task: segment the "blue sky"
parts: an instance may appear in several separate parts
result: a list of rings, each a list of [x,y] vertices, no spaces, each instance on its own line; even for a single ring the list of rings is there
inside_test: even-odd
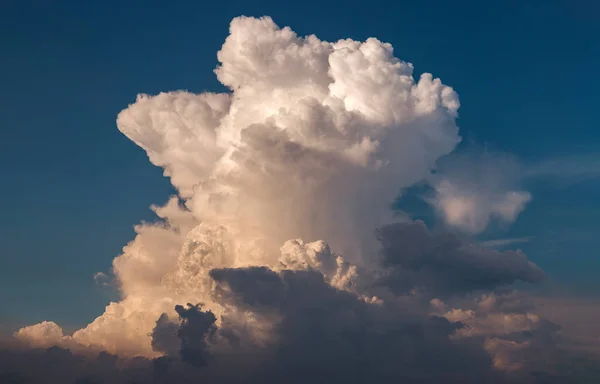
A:
[[[11,1],[0,14],[0,40],[4,51],[0,67],[2,134],[0,194],[0,300],[8,310],[0,316],[0,322],[10,327],[52,318],[67,328],[79,326],[100,315],[113,293],[94,284],[93,273],[110,269],[111,261],[134,235],[133,226],[142,220],[153,220],[149,205],[164,202],[173,191],[162,170],[151,165],[143,151],[118,132],[115,122],[118,112],[134,101],[136,94],[181,89],[193,91],[222,90],[211,70],[217,65],[216,53],[227,35],[230,19],[239,15],[270,15],[280,26],[289,25],[300,35],[315,33],[319,38],[330,41],[348,37],[361,40],[373,36],[393,44],[397,57],[415,64],[416,72],[429,71],[453,87],[461,97],[459,126],[466,139],[532,162],[600,153],[600,119],[595,109],[600,87],[600,6],[591,1],[514,1],[480,2],[407,1],[331,2],[232,1],[211,3],[178,1],[87,2],[63,0],[59,6],[42,1]],[[600,228],[599,182],[592,177],[568,187],[560,177],[529,185],[534,200],[503,237],[532,236],[531,241],[519,245],[549,274],[555,287],[581,295],[600,293],[600,284],[594,282],[599,266],[597,233]],[[598,162],[577,161],[573,168],[598,166]]]

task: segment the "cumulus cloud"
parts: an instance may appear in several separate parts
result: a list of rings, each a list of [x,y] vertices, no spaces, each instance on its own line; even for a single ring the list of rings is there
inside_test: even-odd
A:
[[[494,226],[505,226],[513,223],[533,199],[532,194],[524,187],[540,181],[549,188],[566,187],[578,183],[598,179],[598,157],[593,155],[583,155],[532,161],[527,161],[505,153],[496,152],[472,146],[442,158],[437,168],[427,180],[427,184],[433,191],[423,198],[434,210],[441,221],[448,227],[470,235],[477,235]],[[504,246],[506,242],[492,243],[491,246]]]
[[[489,368],[490,361],[479,345],[455,342],[449,337],[459,326],[441,317],[409,314],[392,305],[367,303],[352,293],[337,289],[326,282],[322,274],[315,271],[287,271],[275,272],[263,266],[241,269],[221,269],[212,271],[211,275],[216,282],[223,301],[261,316],[273,318],[274,324],[274,333],[278,336],[273,345],[274,357],[269,362],[269,371],[276,375],[292,377],[292,382],[305,382],[330,376],[337,381],[359,381],[390,382],[400,380],[434,380],[444,378],[461,379],[465,382],[495,376]]]
[[[562,326],[543,316],[539,298],[535,298],[516,291],[484,293],[469,302],[460,302],[460,308],[449,303],[445,303],[438,299],[431,302],[432,312],[451,321],[458,321],[463,325],[451,337],[456,340],[480,340],[483,344],[484,348],[492,358],[494,369],[505,371],[510,382],[560,382],[560,380],[572,380],[578,382],[592,382],[598,378],[598,356],[588,352],[580,353],[577,343],[564,335]]]
[[[18,339],[28,342],[32,345],[38,347],[45,347],[57,345],[63,345],[68,342],[68,340],[63,333],[63,329],[54,322],[50,321],[43,321],[43,322],[22,328],[17,331],[15,335]]]
[[[412,65],[395,57],[392,45],[377,40],[325,42],[315,36],[299,37],[289,27],[281,28],[269,18],[238,17],[231,22],[230,33],[218,55],[217,78],[230,92],[194,94],[182,91],[140,96],[118,116],[117,125],[121,132],[147,152],[150,162],[162,168],[178,192],[163,206],[152,207],[160,221],[136,226],[136,236],[113,262],[113,273],[122,297],[91,323],[69,336],[55,323],[46,322],[20,329],[14,336],[31,347],[55,346],[83,351],[105,351],[98,358],[86,352],[81,359],[60,348],[9,355],[16,363],[35,355],[40,365],[53,356],[76,370],[72,375],[80,378],[100,360],[110,362],[102,380],[182,381],[187,379],[224,382],[324,382],[503,382],[506,372],[525,368],[519,351],[534,345],[555,346],[540,337],[523,339],[522,333],[540,330],[544,319],[507,303],[511,300],[490,294],[515,282],[538,283],[545,274],[520,251],[499,251],[475,245],[470,239],[446,232],[431,232],[422,222],[398,221],[389,206],[404,189],[426,179],[436,190],[434,204],[449,225],[477,234],[492,220],[514,221],[531,196],[515,188],[507,172],[489,173],[485,167],[464,177],[453,167],[431,174],[438,160],[451,152],[460,141],[456,120],[460,103],[453,89],[427,73],[415,80]],[[471,306],[455,306],[453,300],[466,300],[485,291],[489,295]],[[113,361],[112,353],[120,356],[122,363]]]
[[[426,177],[438,158],[452,151],[460,139],[455,121],[459,104],[457,93],[428,73],[415,80],[412,76],[413,66],[394,57],[391,45],[372,38],[364,42],[346,40],[330,43],[313,36],[299,37],[289,28],[280,28],[269,18],[239,17],[231,22],[230,33],[218,55],[217,78],[232,91],[220,94],[204,93],[199,95],[181,91],[141,96],[118,116],[118,129],[147,152],[151,162],[164,168],[179,193],[164,206],[154,208],[162,223],[137,225],[137,236],[112,263],[124,300],[109,305],[104,314],[87,327],[74,333],[73,338],[84,345],[100,344],[117,354],[154,356],[149,335],[160,313],[172,313],[175,304],[202,302],[218,316],[222,308],[210,298],[211,282],[207,274],[211,269],[254,265],[279,266],[281,261],[302,269],[307,265],[321,269],[335,285],[350,287],[356,270],[347,263],[366,268],[376,267],[378,246],[372,231],[393,218],[389,206],[402,189]],[[321,238],[344,258],[327,253],[331,262],[315,259],[313,265],[309,255]],[[289,259],[291,250],[304,255]],[[302,239],[307,242],[285,243],[291,239]]]
[[[445,224],[468,234],[473,235],[483,232],[491,223],[506,224],[512,224],[532,199],[531,193],[518,187],[525,173],[522,166],[513,156],[485,151],[481,151],[451,156],[442,161],[437,172],[430,177],[429,181],[434,191],[434,195],[426,199],[442,219]]]
[[[467,191],[449,181],[445,180],[436,185],[437,198],[435,201],[435,207],[443,216],[446,223],[456,227],[470,234],[476,234],[485,230],[491,219],[497,219],[509,223],[514,222],[525,206],[531,199],[529,192],[521,191],[513,191],[488,195]]]
[[[213,381],[228,383],[255,381],[270,383],[286,382],[301,383],[327,380],[333,382],[388,382],[431,383],[436,382],[477,383],[542,383],[536,379],[550,366],[555,370],[551,380],[592,380],[596,372],[589,361],[568,362],[556,347],[557,327],[530,312],[533,308],[523,295],[515,292],[483,294],[464,309],[454,308],[438,299],[431,300],[433,313],[408,311],[393,300],[374,305],[360,299],[355,293],[331,287],[323,274],[315,270],[272,270],[266,267],[212,269],[210,276],[215,282],[215,297],[228,311],[218,326],[214,314],[198,305],[177,306],[177,320],[161,314],[151,335],[153,348],[163,351],[164,356],[157,359],[121,359],[106,353],[77,355],[55,347],[45,350],[0,352],[5,359],[0,364],[6,378],[33,378],[46,382],[68,382],[72,380],[123,382],[182,382]],[[232,312],[239,312],[271,322],[272,339],[265,344],[244,335]],[[577,373],[567,372],[559,364],[568,363],[568,369],[578,369]],[[33,365],[40,368],[32,373],[24,368]]]
[[[450,295],[481,290],[491,290],[520,281],[532,283],[540,282],[544,277],[543,271],[536,265],[527,259],[526,255],[520,251],[499,251],[478,246],[451,233],[434,234],[427,229],[423,222],[418,221],[413,223],[398,223],[381,228],[378,232],[378,237],[382,243],[383,262],[389,267],[388,274],[384,279],[396,293],[402,293],[417,286],[434,294]]]

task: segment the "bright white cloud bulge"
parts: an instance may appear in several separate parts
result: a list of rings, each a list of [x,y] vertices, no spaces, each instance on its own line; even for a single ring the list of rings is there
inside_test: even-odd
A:
[[[455,121],[460,103],[455,91],[427,72],[415,81],[411,64],[395,58],[392,46],[373,38],[360,42],[348,39],[335,42],[320,41],[316,36],[299,37],[289,28],[279,28],[270,18],[234,18],[227,39],[218,54],[220,64],[214,73],[231,92],[195,94],[183,91],[138,96],[136,101],[117,116],[118,130],[146,151],[152,164],[162,167],[179,193],[161,207],[154,208],[162,223],[136,225],[137,236],[112,263],[123,299],[109,304],[103,314],[86,327],[66,337],[55,323],[43,323],[22,329],[17,333],[37,345],[73,343],[99,347],[121,355],[155,356],[149,336],[161,312],[173,313],[175,304],[202,302],[218,316],[223,310],[212,295],[213,284],[207,273],[213,268],[257,265],[293,269],[319,268],[331,285],[352,291],[357,267],[376,269],[378,254],[374,230],[392,219],[390,205],[402,190],[426,178],[438,158],[453,151],[460,139]],[[462,221],[465,209],[452,193],[442,195],[455,203],[443,203],[451,220]],[[502,199],[487,209],[502,216],[514,216],[517,209],[507,208]]]

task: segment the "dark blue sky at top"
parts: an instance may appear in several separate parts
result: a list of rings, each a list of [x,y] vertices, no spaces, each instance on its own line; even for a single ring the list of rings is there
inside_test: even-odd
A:
[[[48,319],[70,327],[82,325],[101,313],[114,294],[96,285],[92,278],[95,272],[110,270],[111,261],[134,235],[133,224],[154,218],[148,206],[163,203],[173,191],[162,170],[150,165],[144,152],[118,132],[115,122],[118,112],[134,101],[137,94],[182,89],[193,91],[222,90],[212,71],[217,64],[216,54],[227,35],[231,17],[271,15],[280,26],[288,25],[300,35],[315,34],[323,40],[376,37],[393,44],[397,57],[413,63],[417,74],[429,71],[459,92],[461,104],[459,124],[466,139],[531,160],[600,152],[598,105],[600,84],[600,6],[593,0],[549,1],[304,1],[291,3],[280,1],[50,1],[6,0],[0,9],[0,130],[0,303],[0,324],[9,327]],[[502,236],[535,236],[533,241],[519,245],[565,290],[592,294],[600,291],[600,284],[594,283],[599,268],[597,235],[600,225],[599,183],[591,180],[566,188],[531,186],[534,200],[519,220]]]

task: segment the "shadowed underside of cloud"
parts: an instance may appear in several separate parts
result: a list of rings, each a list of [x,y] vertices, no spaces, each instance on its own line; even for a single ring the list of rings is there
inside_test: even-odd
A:
[[[160,222],[136,226],[137,236],[113,262],[113,274],[123,297],[89,325],[68,336],[52,321],[21,328],[15,335],[25,345],[44,349],[5,348],[0,364],[6,382],[211,382],[452,383],[535,382],[534,371],[552,373],[551,364],[567,361],[558,327],[536,314],[523,296],[509,292],[514,282],[537,283],[545,274],[520,251],[499,251],[478,246],[468,239],[454,234],[431,232],[420,222],[397,223],[389,207],[401,191],[426,179],[437,191],[437,203],[450,224],[478,234],[494,216],[512,222],[529,199],[523,194],[493,192],[495,186],[510,186],[501,179],[491,178],[483,189],[453,172],[430,174],[438,159],[453,151],[460,139],[455,121],[459,107],[458,94],[428,73],[414,80],[412,64],[394,58],[392,46],[378,40],[325,42],[314,36],[299,37],[289,28],[279,28],[269,17],[233,19],[229,34],[218,56],[217,79],[231,90],[223,94],[178,92],[141,96],[118,116],[118,129],[146,151],[152,164],[163,167],[178,193],[163,206],[154,208]],[[476,192],[474,200],[464,201],[464,192]]]
[[[511,284],[519,280],[531,283],[540,282],[544,277],[544,272],[520,251],[498,251],[481,247],[450,233],[438,235],[431,234],[422,222],[393,224],[378,230],[378,237],[382,243],[384,263],[390,267],[390,275],[385,279],[394,290],[409,290],[416,286],[421,286],[435,294],[443,296],[480,290],[492,290],[497,287]]]
[[[322,274],[315,271],[296,271],[284,270],[278,273],[262,266],[240,269],[217,269],[210,272],[217,285],[217,292],[223,302],[240,310],[249,311],[257,316],[272,319],[272,332],[277,337],[266,345],[272,356],[261,369],[273,376],[276,382],[288,377],[291,382],[305,382],[328,379],[343,382],[391,382],[399,380],[426,380],[460,378],[465,381],[493,377],[490,357],[476,344],[455,342],[448,337],[459,327],[444,318],[425,314],[415,315],[398,310],[396,306],[384,304],[372,304],[360,299],[353,293],[337,289],[326,282]],[[232,324],[223,324],[225,334],[232,333],[226,329]]]
[[[318,271],[274,271],[265,267],[213,269],[210,274],[215,283],[220,302],[230,310],[216,327],[214,314],[198,305],[178,306],[178,319],[159,318],[152,333],[153,345],[163,350],[165,356],[152,360],[141,358],[121,359],[106,352],[82,351],[76,353],[57,347],[46,349],[14,348],[0,352],[0,377],[5,383],[149,383],[198,382],[241,383],[253,382],[274,383],[288,382],[375,383],[559,383],[563,382],[594,383],[600,373],[594,360],[558,347],[556,326],[529,313],[530,308],[522,294],[488,294],[473,302],[473,308],[447,310],[447,304],[437,300],[432,312],[407,311],[401,304],[393,302],[371,303],[358,297],[354,293],[332,287]],[[257,340],[234,318],[241,313],[269,321],[270,340]],[[527,371],[495,369],[499,365],[509,366],[527,364]],[[177,346],[167,351],[166,345]]]
[[[370,300],[354,292],[332,286],[323,273],[313,268],[305,270],[273,270],[267,267],[214,268],[208,273],[214,284],[214,300],[225,308],[218,323],[215,314],[199,305],[176,306],[177,318],[162,314],[156,321],[151,336],[153,348],[164,356],[153,360],[143,358],[121,359],[103,352],[94,357],[94,351],[84,350],[76,354],[57,347],[44,350],[22,349],[2,352],[0,370],[6,379],[15,382],[115,382],[231,382],[298,383],[317,382],[350,383],[438,383],[558,383],[567,378],[591,383],[597,372],[593,363],[560,347],[559,327],[532,313],[533,307],[526,295],[514,292],[484,294],[460,308],[451,308],[452,301],[431,300],[430,306],[423,305],[432,296],[417,294],[387,296],[385,300]],[[249,318],[269,332],[266,338],[255,332]],[[397,226],[393,232],[397,236],[404,228],[409,234],[414,228]],[[407,249],[422,239],[403,240]],[[478,260],[466,260],[465,264],[477,264]],[[380,237],[390,233],[381,230]]]

